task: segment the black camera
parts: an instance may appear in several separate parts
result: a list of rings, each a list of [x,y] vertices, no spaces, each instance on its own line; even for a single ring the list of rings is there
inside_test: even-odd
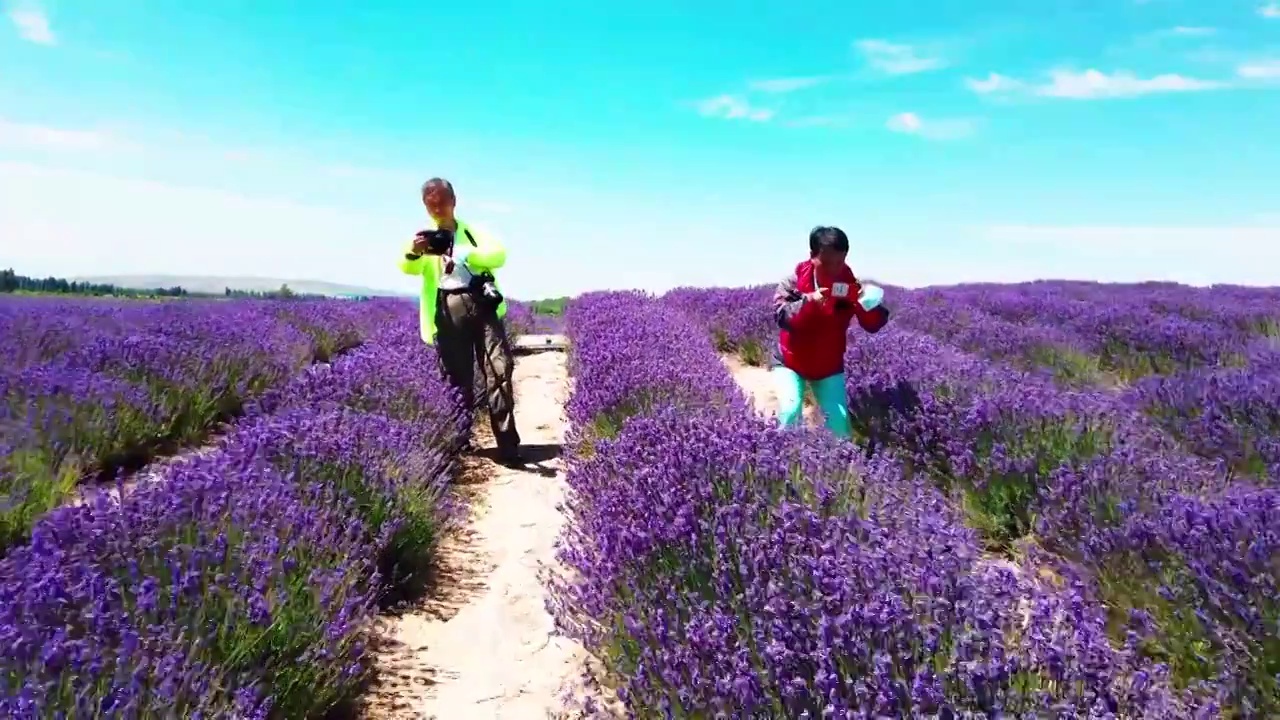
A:
[[[427,247],[426,254],[433,255],[443,255],[448,253],[454,245],[454,233],[446,229],[436,229],[434,230],[426,230],[418,232],[418,237],[427,241]]]
[[[472,282],[475,289],[484,300],[495,307],[503,303],[504,297],[496,286],[495,279],[492,274],[487,272],[473,276]]]

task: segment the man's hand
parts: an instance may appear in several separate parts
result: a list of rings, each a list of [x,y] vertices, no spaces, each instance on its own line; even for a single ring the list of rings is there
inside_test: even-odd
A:
[[[429,253],[429,239],[422,233],[418,233],[414,239],[412,247],[414,253],[418,255],[424,255]]]
[[[806,302],[820,302],[825,299],[825,290],[821,287],[817,287],[813,292],[803,294],[802,297]]]

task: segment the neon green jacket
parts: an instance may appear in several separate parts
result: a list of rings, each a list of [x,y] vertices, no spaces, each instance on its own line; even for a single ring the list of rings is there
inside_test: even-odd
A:
[[[439,283],[444,271],[444,264],[440,256],[425,255],[414,258],[411,240],[400,257],[399,267],[404,274],[421,276],[422,280],[420,299],[420,334],[425,343],[433,345],[436,335],[435,318]],[[488,272],[493,273],[505,264],[506,250],[500,241],[492,234],[456,218],[457,223],[456,240],[454,251],[454,262],[465,262],[468,269],[475,273]],[[507,303],[505,298],[496,310],[499,318],[506,317]],[[466,236],[468,229],[477,245],[472,247]]]

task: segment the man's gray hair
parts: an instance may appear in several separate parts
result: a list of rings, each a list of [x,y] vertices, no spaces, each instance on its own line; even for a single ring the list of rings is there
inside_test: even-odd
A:
[[[453,185],[448,180],[438,177],[434,177],[424,182],[421,188],[421,193],[424,198],[430,191],[437,189],[443,189],[447,190],[450,196],[455,196]]]

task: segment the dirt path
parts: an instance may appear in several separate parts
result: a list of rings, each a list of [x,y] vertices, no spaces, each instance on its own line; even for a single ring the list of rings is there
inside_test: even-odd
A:
[[[563,404],[569,388],[564,353],[546,352],[518,358],[515,370],[517,421],[531,466],[511,471],[481,457],[468,469],[471,515],[465,528],[444,541],[440,550],[441,576],[432,597],[390,622],[386,632],[393,647],[383,657],[380,686],[371,691],[365,715],[376,720],[410,718],[449,720],[572,718],[572,700],[582,696],[582,673],[589,656],[580,645],[556,633],[541,576],[554,562],[554,545],[564,522],[559,506],[566,491],[559,449],[564,433]]]
[[[777,414],[778,405],[773,382],[768,368],[748,365],[733,355],[726,355],[721,358],[739,385],[749,396],[760,414],[771,416]],[[815,424],[819,422],[815,408],[806,404],[803,414],[808,423]]]

